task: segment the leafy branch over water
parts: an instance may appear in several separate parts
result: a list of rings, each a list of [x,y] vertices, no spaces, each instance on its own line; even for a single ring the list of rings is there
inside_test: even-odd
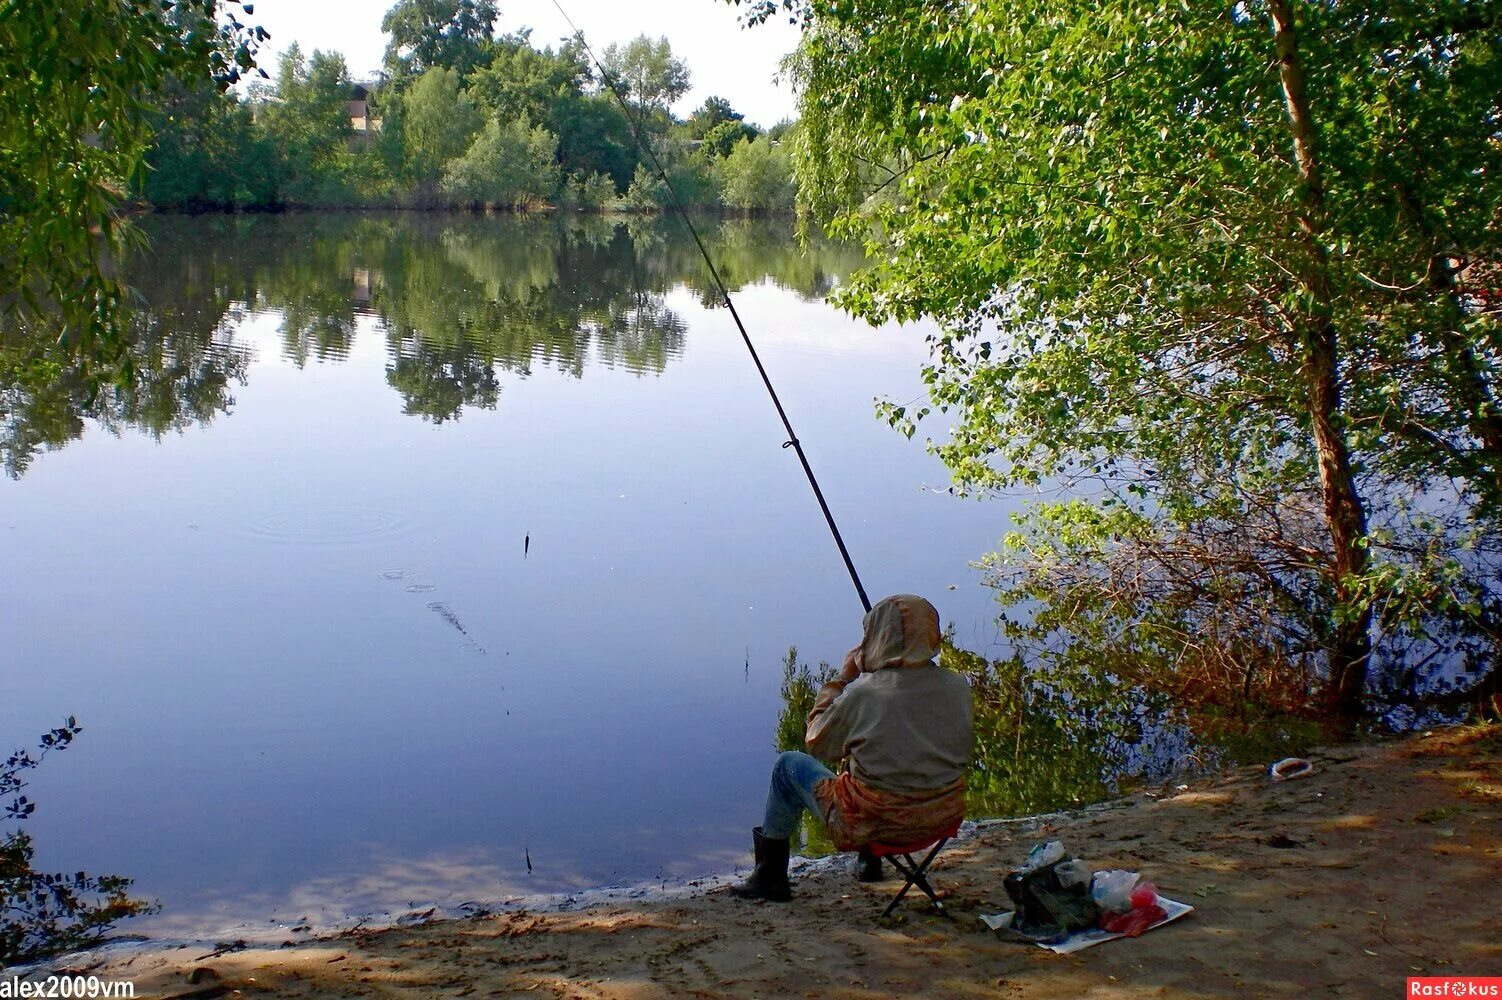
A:
[[[94,943],[121,919],[153,912],[157,906],[130,897],[131,879],[112,875],[92,876],[83,871],[48,873],[33,868],[34,848],[31,837],[22,830],[11,830],[0,839],[0,967]],[[19,822],[25,820],[35,811],[35,803],[22,793],[27,786],[24,774],[36,768],[47,755],[67,749],[82,729],[71,715],[63,725],[41,736],[37,753],[18,748],[0,767],[0,794],[6,818]]]
[[[753,22],[786,13],[803,31],[790,67],[803,113],[792,143],[802,202],[836,231],[865,240],[871,256],[837,300],[868,321],[936,319],[925,405],[886,403],[880,412],[905,434],[944,414],[930,445],[969,494],[1060,490],[1062,503],[1036,503],[991,565],[1016,638],[1030,642],[1031,664],[1053,671],[1079,666],[1188,688],[1235,679],[1249,695],[1296,693],[1306,709],[1347,720],[1399,697],[1502,712],[1502,394],[1497,101],[1498,3],[1115,2],[737,0]]]

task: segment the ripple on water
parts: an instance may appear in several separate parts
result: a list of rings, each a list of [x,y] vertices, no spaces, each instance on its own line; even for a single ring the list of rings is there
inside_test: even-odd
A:
[[[352,505],[323,505],[292,508],[268,514],[249,526],[249,534],[279,542],[314,545],[325,544],[358,543],[406,533],[412,526],[398,514],[375,508]],[[409,571],[391,570],[381,573],[386,579],[402,579]]]
[[[409,593],[427,593],[435,591],[437,589],[435,585],[427,584],[414,584],[406,587],[405,591]]]

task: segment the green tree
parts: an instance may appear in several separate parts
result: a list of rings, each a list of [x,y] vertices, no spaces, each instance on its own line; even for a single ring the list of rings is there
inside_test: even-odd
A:
[[[640,110],[662,112],[689,90],[689,71],[686,63],[674,56],[665,36],[654,40],[643,34],[625,45],[611,44],[603,52],[602,63],[608,76]]]
[[[608,208],[617,197],[617,190],[614,182],[608,175],[596,173],[582,178],[578,178],[569,184],[568,199],[575,208],[600,211]]]
[[[1115,1],[1037,5],[991,0],[958,9],[946,2],[765,3],[752,4],[754,18],[792,9],[805,28],[794,64],[803,116],[794,141],[800,189],[818,215],[867,235],[877,263],[856,279],[841,301],[872,321],[934,315],[944,327],[926,375],[932,403],[955,415],[951,438],[936,446],[963,489],[998,490],[1047,481],[1081,484],[1093,498],[1046,510],[1018,540],[1023,595],[1046,600],[1020,624],[1083,656],[1140,635],[1131,622],[1162,613],[1150,644],[1163,664],[1201,653],[1193,625],[1255,593],[1280,627],[1241,635],[1264,658],[1317,663],[1327,710],[1349,714],[1360,707],[1374,653],[1397,654],[1415,629],[1447,654],[1498,633],[1496,564],[1477,554],[1478,537],[1495,537],[1502,436],[1497,435],[1499,320],[1468,289],[1496,272],[1499,205],[1496,3],[1308,4]],[[1112,593],[1083,621],[1045,583],[1054,572],[1107,578],[1136,556],[1193,585]],[[1447,492],[1472,534],[1438,537],[1438,519],[1415,515],[1438,491]],[[1387,595],[1421,592],[1434,603],[1406,620],[1389,616]],[[890,406],[886,414],[906,431],[929,410]]]
[[[781,147],[775,147],[769,137],[761,137],[754,140],[741,139],[723,159],[719,165],[723,188],[723,201],[729,207],[747,212],[789,212],[793,208],[796,194],[789,154]]]
[[[574,43],[565,44],[556,54],[552,49],[537,50],[529,42],[530,32],[524,31],[497,40],[493,45],[488,64],[469,78],[467,92],[478,105],[489,113],[504,120],[524,118],[553,126],[556,107],[561,103],[580,99],[590,78],[588,64],[581,49]]]
[[[611,96],[584,93],[591,76],[583,50],[576,42],[567,42],[557,50],[532,48],[527,31],[496,40],[488,66],[472,75],[466,92],[484,111],[504,121],[523,118],[546,127],[558,137],[557,159],[564,173],[581,179],[603,173],[611,177],[617,188],[628,185],[637,161],[630,125]]]
[[[700,107],[693,112],[685,122],[690,136],[695,139],[702,139],[710,130],[723,123],[730,122],[743,123],[744,115],[735,111],[727,99],[716,96],[709,96]],[[753,137],[756,130],[752,128]]]
[[[557,138],[542,125],[532,126],[524,119],[503,122],[492,118],[464,154],[450,162],[444,171],[443,188],[447,193],[463,202],[477,205],[518,207],[544,202],[556,195],[559,183],[556,161]]]
[[[493,34],[493,25],[498,15],[497,5],[491,0],[399,0],[383,17],[381,28],[390,36],[385,53],[385,70],[398,83],[436,68],[452,69],[462,79],[480,65]]]
[[[772,140],[780,142],[784,140],[792,129],[795,123],[790,119],[783,119],[769,128],[766,133]]]
[[[123,196],[137,176],[149,145],[154,96],[170,79],[209,76],[223,89],[254,65],[252,53],[266,32],[241,24],[229,4],[225,26],[216,27],[216,0],[63,0],[45,4],[6,0],[0,3],[0,249],[0,320],[45,326],[80,339],[118,332],[124,291],[110,275],[110,259],[130,231],[117,212]]]
[[[307,61],[295,42],[282,54],[276,79],[276,100],[267,104],[262,113],[265,133],[279,152],[284,168],[281,187],[281,198],[303,205],[344,201],[348,194],[344,186],[349,172],[351,124],[346,108],[352,86],[344,60],[339,53],[316,50]]]
[[[610,177],[619,190],[630,184],[638,163],[638,157],[630,123],[614,99],[606,94],[591,94],[580,99],[562,102],[555,108],[552,124],[559,138],[559,161],[566,172],[579,178],[601,173]]]
[[[402,97],[403,112],[402,129],[408,175],[425,190],[430,190],[440,179],[448,162],[465,153],[484,118],[472,99],[461,92],[459,74],[452,69],[438,68],[423,73]]]
[[[713,157],[724,157],[729,155],[739,143],[755,139],[757,134],[754,128],[737,121],[725,121],[711,128],[703,137],[699,149],[705,155]]]
[[[139,192],[153,205],[195,208],[226,208],[238,205],[264,206],[276,203],[283,168],[282,153],[262,128],[256,128],[250,109],[227,93],[221,93],[208,79],[170,80],[159,94],[159,109],[152,119],[153,138]]]
[[[644,164],[639,164],[623,199],[624,205],[632,211],[655,212],[669,209],[673,204],[668,185],[685,208],[715,209],[721,206],[720,175],[709,158],[690,154],[676,146],[668,145],[658,150],[657,157],[666,173],[667,184],[660,173]]]

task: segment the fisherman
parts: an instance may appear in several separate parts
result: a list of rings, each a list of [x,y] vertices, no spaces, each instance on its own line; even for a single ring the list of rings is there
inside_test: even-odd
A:
[[[934,663],[941,636],[938,613],[926,599],[911,595],[897,595],[878,602],[864,617],[862,642],[847,654],[840,675],[822,686],[807,721],[805,743],[811,753],[782,752],[773,768],[763,824],[753,830],[755,867],[748,880],[731,890],[741,898],[787,901],[791,896],[788,874],[789,840],[804,809],[822,818],[835,845],[843,851],[861,850],[858,879],[869,882],[881,879],[881,859],[863,850],[870,843],[916,843],[938,835],[964,816],[965,772],[973,750],[971,690],[963,677]],[[847,765],[838,776],[822,760],[833,766]]]

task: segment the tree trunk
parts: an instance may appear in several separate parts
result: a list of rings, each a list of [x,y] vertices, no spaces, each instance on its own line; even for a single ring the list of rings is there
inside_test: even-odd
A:
[[[1332,571],[1336,603],[1351,616],[1336,621],[1332,634],[1326,707],[1333,714],[1352,715],[1360,713],[1371,650],[1370,631],[1372,613],[1369,601],[1352,608],[1352,582],[1368,569],[1366,510],[1354,482],[1347,443],[1337,421],[1340,408],[1340,392],[1336,374],[1336,328],[1328,319],[1304,330],[1304,379],[1308,396],[1308,408],[1317,455],[1323,504],[1334,555]]]
[[[1371,605],[1364,601],[1352,608],[1354,582],[1368,567],[1366,508],[1355,484],[1348,445],[1340,425],[1341,401],[1338,374],[1338,331],[1334,322],[1328,260],[1322,237],[1324,226],[1324,185],[1317,152],[1303,64],[1298,54],[1297,36],[1288,0],[1268,0],[1279,70],[1302,190],[1303,211],[1298,219],[1308,253],[1300,278],[1310,296],[1309,306],[1295,322],[1307,408],[1316,452],[1324,511],[1333,551],[1331,573],[1335,602],[1343,614],[1333,625],[1325,706],[1331,714],[1352,715],[1360,713],[1371,651]]]

